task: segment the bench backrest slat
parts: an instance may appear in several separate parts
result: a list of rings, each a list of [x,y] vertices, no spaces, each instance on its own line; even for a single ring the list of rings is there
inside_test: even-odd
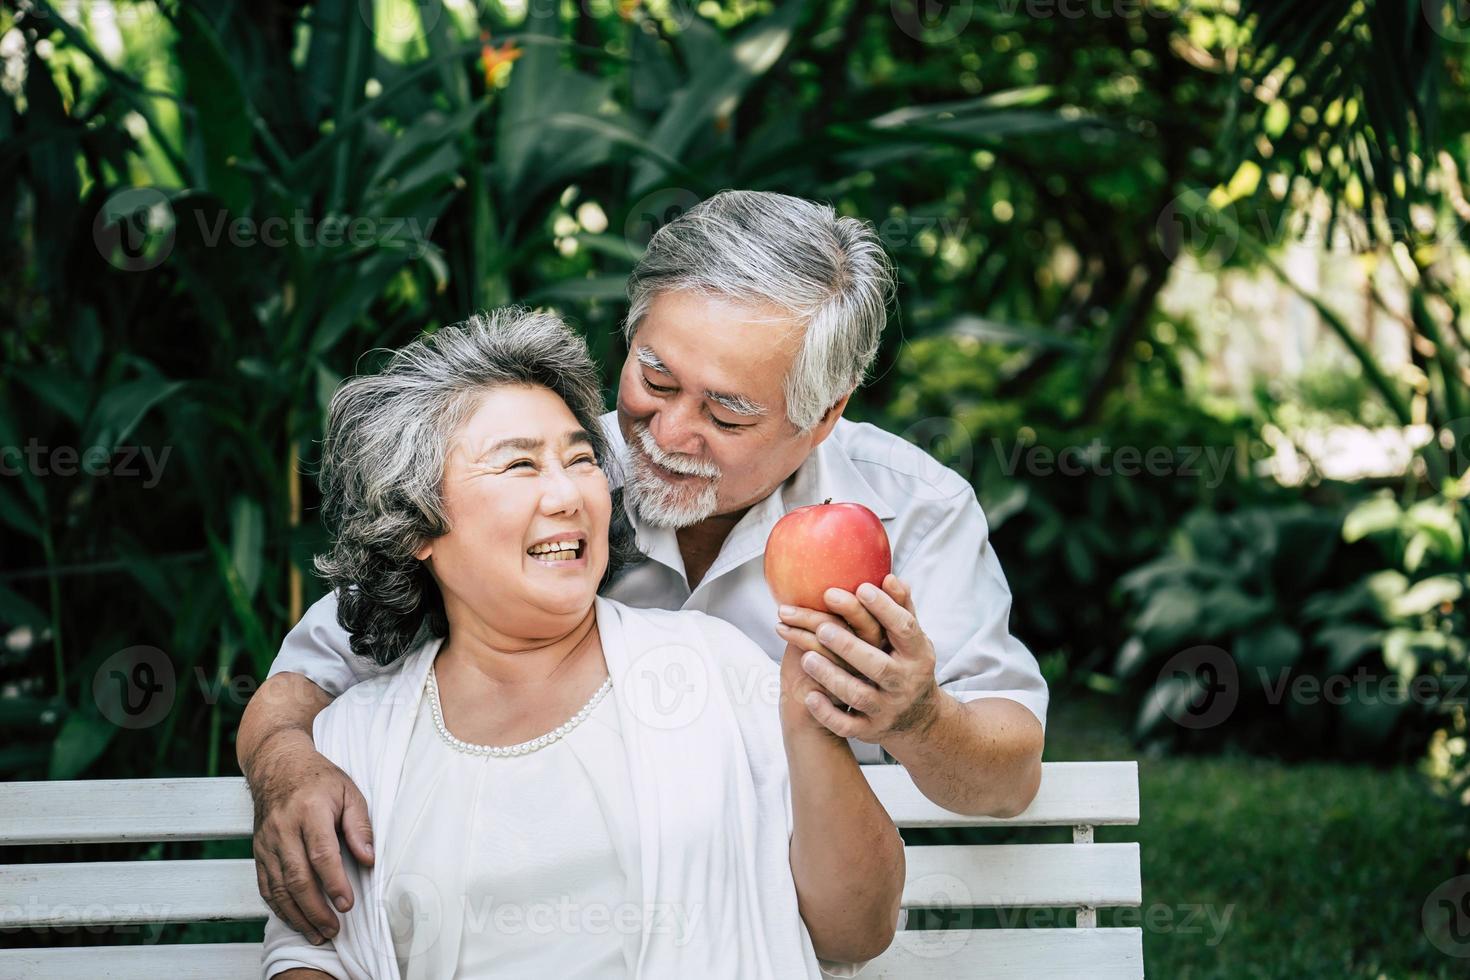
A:
[[[1050,844],[906,847],[906,880],[903,905],[910,908],[933,907],[1134,907],[1141,904],[1140,852],[1136,843],[1086,845]]]
[[[243,778],[233,777],[0,783],[0,844],[51,844],[226,839],[250,837],[253,823],[251,798]]]
[[[0,950],[0,980],[181,980],[261,980],[261,943],[223,943]]]
[[[1092,825],[1130,825],[1139,823],[1137,762],[1118,762],[1045,763],[1038,794],[1025,812],[1010,818],[958,815],[929,801],[915,785],[905,769],[895,765],[864,766],[865,776],[897,825],[902,828],[945,827]]]
[[[251,860],[208,860],[140,861],[0,865],[0,926],[38,927],[261,919],[266,915]],[[907,873],[903,904],[911,908],[1138,906],[1141,901],[1139,854],[1136,843],[1078,846],[1068,844],[906,847]]]
[[[0,924],[31,927],[93,925],[133,925],[145,923],[264,919],[267,909],[259,895],[253,861],[232,859],[205,860],[89,862],[0,866]]]
[[[253,829],[249,792],[241,778],[45,781],[0,784],[0,844],[46,844],[219,839],[249,837]],[[1132,762],[1046,763],[1038,796],[1024,813],[1012,818],[962,816],[943,809],[925,798],[901,766],[865,766],[864,771],[877,795],[901,828],[933,827],[1137,824],[1139,812],[1136,763]]]
[[[1093,929],[1045,929],[901,931],[888,951],[862,971],[862,980],[1144,980],[1141,928]]]

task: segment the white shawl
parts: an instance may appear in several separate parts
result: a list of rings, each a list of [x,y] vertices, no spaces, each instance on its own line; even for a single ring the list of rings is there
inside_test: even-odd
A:
[[[681,907],[697,925],[688,937],[663,926],[660,916],[645,915],[634,978],[649,980],[728,977],[732,980],[820,980],[819,968],[808,931],[800,918],[789,860],[792,814],[789,780],[778,714],[779,668],[736,627],[701,613],[638,609],[599,596],[596,612],[604,655],[612,683],[638,817],[638,867],[627,867],[630,889],[645,910]],[[441,641],[432,641],[405,657],[394,670],[352,687],[319,715],[314,726],[317,749],[342,768],[365,795],[377,842],[388,841],[400,778],[426,678]],[[273,915],[267,925],[263,964],[265,978],[293,967],[314,967],[342,980],[400,980],[385,904],[386,877],[358,866],[344,846],[343,857],[356,899],[333,942],[315,948]],[[459,947],[461,921],[448,914],[431,953],[442,962],[430,975],[450,977]],[[391,865],[380,849],[374,868]]]

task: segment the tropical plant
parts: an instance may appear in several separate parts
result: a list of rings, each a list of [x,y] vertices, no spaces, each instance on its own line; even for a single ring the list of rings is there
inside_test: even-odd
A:
[[[1427,423],[1435,434],[1422,449],[1428,493],[1451,492],[1470,466],[1464,440],[1470,432],[1470,331],[1464,316],[1467,206],[1463,185],[1468,148],[1456,135],[1466,131],[1465,56],[1470,35],[1453,0],[1405,4],[1384,0],[1333,0],[1317,3],[1240,0],[1240,45],[1233,71],[1239,86],[1231,109],[1241,123],[1226,130],[1221,154],[1234,160],[1233,175],[1206,197],[1191,194],[1186,200],[1196,218],[1216,230],[1209,244],[1239,247],[1244,259],[1272,270],[1307,299],[1354,359],[1394,420],[1401,426]],[[1302,237],[1355,254],[1372,274],[1368,299],[1376,309],[1402,323],[1410,341],[1412,369],[1399,378],[1391,375],[1342,315],[1288,276],[1274,249]],[[1389,298],[1393,291],[1407,296],[1407,312],[1400,312]]]
[[[1232,160],[1232,176],[1207,193],[1182,196],[1201,254],[1268,268],[1307,300],[1349,353],[1389,420],[1403,427],[1424,426],[1428,435],[1397,503],[1384,498],[1367,503],[1348,518],[1346,538],[1394,541],[1359,582],[1280,609],[1274,589],[1253,596],[1270,604],[1214,601],[1251,593],[1224,573],[1230,562],[1209,563],[1209,538],[1245,521],[1257,524],[1263,537],[1237,536],[1236,568],[1269,559],[1267,527],[1283,518],[1259,514],[1196,518],[1193,548],[1145,567],[1125,581],[1140,606],[1138,634],[1120,656],[1119,669],[1129,675],[1179,640],[1233,641],[1237,661],[1342,671],[1373,655],[1406,681],[1430,676],[1464,654],[1449,624],[1466,618],[1462,543],[1470,532],[1470,516],[1461,503],[1470,491],[1470,333],[1464,317],[1465,222],[1470,216],[1461,184],[1467,146],[1445,135],[1464,132],[1464,42],[1469,39],[1454,3],[1399,4],[1369,0],[1305,4],[1241,0],[1237,20],[1239,44],[1230,70],[1239,86],[1230,111],[1239,122],[1222,130],[1221,155]],[[1357,256],[1370,272],[1369,303],[1402,324],[1410,340],[1411,366],[1395,376],[1337,311],[1292,279],[1279,259],[1279,247],[1306,235]],[[1140,714],[1140,731],[1155,730],[1172,707],[1195,696],[1186,677],[1154,686]],[[1388,735],[1403,712],[1381,704],[1357,706],[1346,716],[1362,730]],[[1399,313],[1389,295],[1405,295],[1407,313]],[[1309,664],[1313,645],[1327,657],[1314,668]],[[1420,568],[1438,559],[1438,572],[1420,576]]]
[[[5,718],[17,721],[0,768],[9,773],[224,771],[243,695],[318,587],[304,570],[320,542],[309,470],[326,398],[340,377],[371,364],[360,355],[508,299],[564,307],[582,322],[597,354],[616,364],[623,281],[647,234],[675,211],[724,186],[772,188],[823,199],[875,221],[900,266],[904,331],[892,331],[883,358],[890,367],[904,335],[952,330],[966,318],[1059,325],[1071,378],[1084,377],[1078,411],[1098,413],[1109,389],[1130,380],[1136,339],[1161,280],[1148,230],[1179,183],[1209,173],[1185,148],[1205,142],[1221,86],[1171,52],[1180,19],[1033,20],[1023,11],[979,10],[972,30],[947,38],[863,4],[742,6],[699,17],[677,3],[572,12],[536,3],[526,13],[383,0],[370,18],[351,0],[255,5],[120,3],[67,8],[38,0],[0,14],[6,54],[0,194],[9,215],[0,243],[17,275],[1,286],[11,323],[0,378],[0,446],[94,451],[108,476],[29,462],[0,486],[6,562],[0,605],[7,634]],[[142,646],[165,652],[182,697],[163,723],[138,730],[111,725],[90,685],[99,670],[139,670]],[[1062,364],[1028,342],[1000,380],[1023,393]],[[127,446],[149,447],[165,470],[157,482],[118,476]],[[891,393],[886,369],[864,393],[860,413],[879,414]]]
[[[1252,474],[1255,460],[1264,449],[1248,415],[1220,416],[1200,405],[1175,380],[1183,345],[1159,345],[1159,353],[1101,406],[1099,419],[1089,424],[1057,424],[1054,413],[1080,404],[1086,363],[1060,365],[1025,398],[1000,399],[996,393],[1004,363],[1031,339],[992,328],[983,345],[977,336],[923,338],[909,345],[893,374],[894,398],[881,418],[883,425],[917,443],[974,483],[1013,596],[1011,627],[1037,653],[1063,655],[1071,679],[1087,681],[1092,673],[1107,669],[1128,634],[1124,605],[1113,586],[1121,576],[1163,552],[1181,519],[1200,508],[1227,509],[1272,498],[1272,487]]]

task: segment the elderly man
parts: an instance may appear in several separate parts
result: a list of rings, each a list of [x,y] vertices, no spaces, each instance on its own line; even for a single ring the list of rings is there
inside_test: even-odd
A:
[[[830,696],[808,695],[810,721],[835,737],[853,740],[862,761],[898,760],[932,801],[960,813],[1014,815],[1030,804],[1039,782],[1048,692],[1033,657],[1009,632],[1010,595],[975,495],[967,482],[895,435],[841,417],[876,354],[892,287],[889,263],[869,226],[813,202],[772,193],[731,191],[718,194],[659,230],[629,281],[628,355],[620,377],[616,412],[602,419],[624,470],[623,497],[645,560],[623,573],[606,592],[633,606],[700,610],[735,624],[779,663],[789,645],[805,652],[799,664]],[[338,827],[357,860],[372,863],[372,834],[359,790],[311,744],[311,721],[330,700],[370,674],[369,666],[353,656],[329,594],[294,628],[242,721],[237,752],[257,802],[255,853],[261,892],[276,914],[315,941],[333,936],[338,924],[322,892],[341,910],[354,902],[339,856]],[[776,606],[763,579],[762,551],[773,524],[789,509],[830,499],[864,504],[882,520],[891,542],[895,571],[881,587],[827,593],[828,613]]]

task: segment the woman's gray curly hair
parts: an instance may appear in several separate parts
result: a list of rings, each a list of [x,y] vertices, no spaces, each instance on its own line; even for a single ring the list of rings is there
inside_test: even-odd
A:
[[[382,372],[350,379],[340,386],[331,400],[320,471],[324,518],[332,535],[332,547],[314,561],[317,570],[338,593],[338,621],[348,631],[353,652],[384,665],[398,659],[425,639],[449,632],[442,597],[426,566],[414,556],[424,543],[450,530],[441,487],[452,438],[472,412],[479,394],[499,386],[523,384],[545,387],[562,398],[582,428],[590,434],[598,463],[605,468],[614,465],[599,419],[604,407],[597,370],[584,340],[554,314],[511,307],[479,314],[420,338],[393,353]],[[621,566],[637,557],[631,528],[615,494],[605,585]]]

